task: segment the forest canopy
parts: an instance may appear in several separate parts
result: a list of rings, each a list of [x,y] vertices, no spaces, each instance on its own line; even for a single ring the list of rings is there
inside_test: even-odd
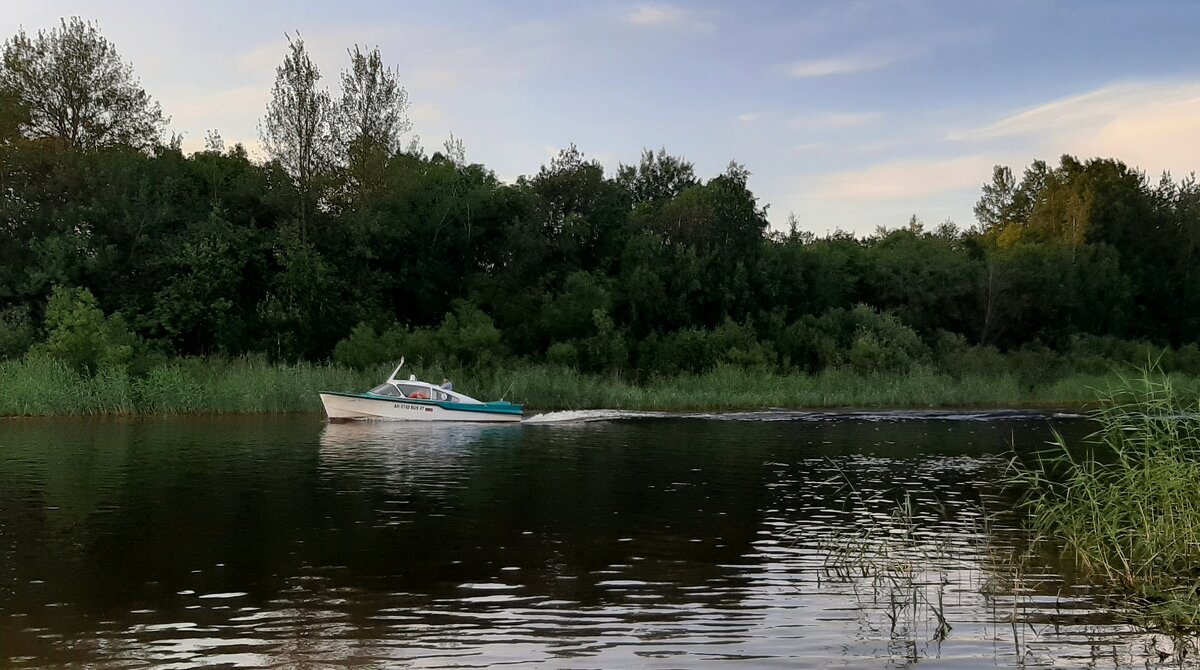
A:
[[[4,42],[0,89],[0,358],[69,348],[80,367],[131,363],[141,355],[264,355],[276,360],[327,359],[363,366],[407,354],[471,365],[513,357],[591,370],[667,375],[725,364],[810,372],[837,365],[873,372],[959,351],[983,367],[999,352],[1079,350],[1120,357],[1133,341],[1194,352],[1200,336],[1200,190],[1194,177],[1155,180],[1114,158],[1035,160],[1019,175],[1000,165],[982,187],[974,226],[909,224],[866,237],[773,230],[749,185],[750,170],[734,161],[719,175],[699,176],[687,158],[652,149],[611,174],[573,145],[531,175],[506,184],[484,165],[467,163],[462,143],[454,139],[430,155],[409,137],[408,94],[377,50],[351,47],[337,94],[327,90],[299,35],[291,38],[260,126],[269,159],[255,161],[240,144],[227,148],[214,132],[206,150],[187,155],[164,133],[166,118],[94,24],[70,18],[31,37],[23,31]]]

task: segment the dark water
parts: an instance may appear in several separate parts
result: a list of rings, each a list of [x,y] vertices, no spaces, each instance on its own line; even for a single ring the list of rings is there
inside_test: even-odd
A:
[[[1079,419],[1023,414],[833,414],[757,413],[713,416],[620,418],[591,412],[512,426],[363,423],[328,425],[313,416],[0,421],[0,667],[159,667],[672,668],[695,667],[1141,667],[1176,662],[1166,641],[1127,630],[1054,567],[1015,576],[1005,560],[1021,537],[984,515],[1012,506],[998,484],[1010,444],[1037,449],[1048,437],[1051,423],[1070,433],[1086,429]]]

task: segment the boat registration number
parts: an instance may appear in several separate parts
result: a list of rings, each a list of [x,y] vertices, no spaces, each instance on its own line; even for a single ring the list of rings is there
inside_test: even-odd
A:
[[[435,410],[431,407],[414,406],[406,404],[394,403],[393,407],[397,409],[401,409],[411,411],[422,412],[432,412]]]

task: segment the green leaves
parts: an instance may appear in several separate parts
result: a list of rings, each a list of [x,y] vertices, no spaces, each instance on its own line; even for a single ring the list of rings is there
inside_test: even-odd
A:
[[[78,372],[93,373],[107,367],[122,368],[132,360],[134,339],[119,316],[105,317],[92,293],[86,289],[57,286],[50,297],[46,312],[47,340],[35,346],[32,351],[65,361]]]
[[[112,44],[100,34],[96,24],[74,17],[62,20],[59,27],[30,37],[22,30],[4,43],[3,67],[0,71],[0,97],[11,101],[3,106],[10,125],[14,114],[11,100],[18,100],[21,112],[17,125],[26,137],[58,139],[76,148],[127,146],[147,150],[160,144],[166,123],[160,108],[139,85],[129,64],[122,60]]]

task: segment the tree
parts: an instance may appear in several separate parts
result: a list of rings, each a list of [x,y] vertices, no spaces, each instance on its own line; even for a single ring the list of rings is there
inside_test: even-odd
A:
[[[75,147],[88,148],[119,145],[148,149],[160,143],[166,123],[158,103],[152,100],[133,75],[132,66],[121,59],[114,46],[100,34],[96,25],[76,17],[62,20],[59,29],[40,31],[32,38],[22,30],[5,42],[0,80],[0,96],[18,99],[25,115],[19,127],[28,138],[59,138]]]
[[[991,182],[982,186],[982,195],[973,209],[981,232],[985,234],[994,229],[1007,223],[1012,209],[1017,186],[1011,170],[1007,166],[995,165],[993,171],[993,177]]]
[[[302,39],[298,36],[294,39],[288,38],[290,52],[276,70],[277,74],[270,101],[259,128],[261,140],[268,154],[279,163],[291,178],[298,191],[301,235],[306,238],[308,222],[318,194],[317,179],[326,172],[332,163],[333,147],[331,132],[333,106],[328,92],[317,88],[321,73],[308,56]]]
[[[349,53],[351,61],[350,68],[341,73],[342,93],[334,121],[335,134],[343,154],[353,160],[353,154],[360,152],[381,152],[389,157],[400,150],[402,136],[413,128],[406,114],[409,103],[407,91],[398,83],[398,74],[394,69],[384,67],[378,47],[366,54],[356,45]]]
[[[693,164],[681,158],[670,156],[663,147],[656,153],[652,150],[643,150],[638,166],[620,164],[615,180],[630,193],[635,203],[670,200],[685,190],[699,184],[694,172]]]
[[[21,137],[21,129],[29,123],[29,113],[16,93],[0,87],[0,145],[7,144]]]

